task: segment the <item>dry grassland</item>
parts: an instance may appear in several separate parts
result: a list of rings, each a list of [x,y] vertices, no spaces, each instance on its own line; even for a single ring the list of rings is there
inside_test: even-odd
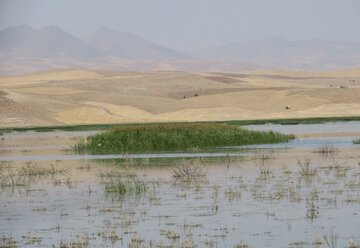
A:
[[[80,70],[56,71],[14,77],[0,78],[0,127],[76,124],[148,122],[227,120],[337,116],[360,116],[360,69],[346,71],[315,73],[311,73],[292,71],[260,71],[246,74],[228,73],[192,73],[163,71],[155,72],[103,72]]]

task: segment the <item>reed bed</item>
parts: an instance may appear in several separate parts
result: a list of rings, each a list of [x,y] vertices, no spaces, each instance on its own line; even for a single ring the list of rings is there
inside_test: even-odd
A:
[[[86,140],[79,142],[75,147],[76,152],[107,153],[138,152],[153,152],[164,151],[187,150],[191,149],[226,146],[232,146],[258,144],[278,143],[285,142],[295,137],[292,135],[285,135],[271,131],[266,132],[262,131],[255,131],[249,130],[233,125],[200,123],[186,124],[177,124],[159,124],[137,125],[126,125],[117,127],[90,137]]]

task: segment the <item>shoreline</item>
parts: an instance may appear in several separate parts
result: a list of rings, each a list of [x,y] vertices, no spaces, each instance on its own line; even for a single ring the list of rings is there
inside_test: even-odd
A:
[[[343,117],[320,117],[300,118],[278,119],[263,119],[241,120],[219,121],[210,121],[188,122],[155,122],[143,123],[139,122],[133,123],[120,123],[98,124],[65,125],[41,126],[5,127],[0,128],[0,135],[4,133],[15,132],[13,131],[20,132],[30,131],[43,132],[51,132],[56,130],[67,131],[81,131],[100,130],[104,130],[119,126],[144,125],[159,124],[159,125],[172,123],[181,124],[204,123],[213,123],[235,125],[245,126],[246,125],[257,125],[272,124],[287,125],[310,124],[319,124],[333,122],[343,122],[360,121],[360,116],[347,116]]]

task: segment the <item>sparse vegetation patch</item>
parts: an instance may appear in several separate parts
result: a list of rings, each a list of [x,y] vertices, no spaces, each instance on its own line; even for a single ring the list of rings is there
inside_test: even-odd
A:
[[[131,194],[136,195],[142,194],[147,192],[148,188],[147,183],[143,180],[137,177],[136,174],[128,173],[124,173],[113,172],[109,173],[100,173],[99,176],[104,187],[104,191],[109,194],[117,194],[118,196],[131,195]]]
[[[206,171],[205,173],[204,166],[197,160],[182,160],[175,166],[171,169],[172,175],[172,176],[175,180],[179,180],[188,182],[196,180],[203,179],[206,175]]]
[[[334,153],[338,150],[332,145],[323,145],[318,148],[314,150],[314,153],[318,153],[326,155],[329,155]]]

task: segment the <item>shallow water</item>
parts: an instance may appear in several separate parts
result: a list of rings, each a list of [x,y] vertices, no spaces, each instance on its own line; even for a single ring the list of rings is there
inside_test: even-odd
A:
[[[234,146],[220,147],[204,150],[175,152],[160,153],[130,154],[103,154],[99,155],[83,154],[74,154],[71,147],[79,140],[98,133],[100,131],[80,131],[76,132],[56,131],[48,133],[29,132],[13,133],[3,135],[0,142],[0,161],[31,160],[72,160],[76,159],[80,160],[87,159],[106,159],[143,158],[151,158],[212,157],[243,156],[253,155],[259,149],[287,149],[291,148],[298,149],[314,149],[323,146],[327,146],[337,148],[360,148],[360,144],[353,144],[353,140],[360,138],[360,122],[344,122],[340,123],[331,123],[306,125],[302,124],[298,125],[261,125],[245,126],[246,128],[265,131],[272,130],[288,134],[293,133],[300,136],[286,143],[274,144],[266,144],[242,146]],[[319,134],[314,137],[307,137],[308,135],[312,136],[312,134]],[[320,134],[326,134],[325,138]]]
[[[18,137],[4,135],[1,147],[14,148],[0,150],[0,174],[2,178],[11,175],[14,180],[22,168],[56,168],[47,174],[22,176],[18,184],[10,186],[0,182],[0,238],[0,246],[12,240],[19,246],[34,247],[59,247],[60,243],[89,245],[95,247],[231,247],[243,243],[253,247],[326,247],[324,237],[335,238],[338,247],[349,247],[349,242],[360,244],[360,170],[360,148],[351,143],[349,137],[302,138],[286,144],[243,148],[235,147],[219,155],[231,153],[242,155],[225,158],[223,162],[199,157],[195,162],[203,165],[206,176],[187,182],[173,178],[171,169],[180,163],[172,160],[159,161],[149,160],[133,161],[129,158],[121,162],[110,160],[96,160],[91,157],[78,157],[62,147],[71,145],[84,135],[75,133],[67,137],[60,133],[44,136],[40,133],[22,134]],[[147,193],[121,195],[105,192],[104,179],[99,172],[114,176],[118,174],[134,174],[148,185]],[[314,149],[324,144],[332,144],[338,149],[330,154],[313,153]],[[305,175],[297,161],[305,165],[308,158],[311,162],[308,168],[315,173]],[[6,157],[14,157],[12,162],[4,161]],[[25,152],[18,148],[26,146],[29,150]],[[32,150],[30,144],[36,144],[36,149]],[[42,159],[35,161],[34,155]],[[198,151],[191,155],[203,154]],[[68,161],[60,156],[68,156]]]
[[[63,175],[45,176],[36,180],[26,187],[18,186],[13,188],[5,187],[1,189],[1,197],[0,224],[1,236],[12,237],[21,246],[37,247],[54,245],[59,246],[61,241],[73,242],[88,238],[91,247],[110,246],[113,241],[115,246],[128,247],[134,240],[141,239],[143,244],[149,245],[151,241],[156,245],[173,245],[177,247],[188,240],[200,247],[231,247],[242,242],[255,247],[316,247],[315,242],[323,242],[322,232],[336,235],[339,247],[345,247],[351,239],[359,244],[360,176],[359,158],[352,158],[359,153],[348,150],[346,156],[337,158],[335,162],[331,159],[305,152],[296,155],[304,159],[309,156],[318,170],[318,175],[308,177],[302,176],[296,160],[288,153],[272,153],[273,158],[267,162],[271,172],[265,176],[261,174],[255,160],[233,161],[229,163],[216,163],[206,165],[207,178],[198,182],[188,183],[172,179],[169,167],[153,165],[133,166],[130,170],[149,183],[149,191],[143,194],[122,196],[104,192],[104,188],[98,176],[99,171],[108,172],[123,170],[125,166],[102,162],[77,160],[52,162],[56,168],[65,168],[68,172]],[[312,202],[317,212],[312,216],[307,216]],[[51,161],[40,161],[37,166],[50,166]],[[25,164],[19,161],[10,166],[17,169]],[[180,237],[172,239],[166,236],[174,233]],[[121,240],[111,241],[111,236],[117,236]],[[304,245],[296,246],[297,241]],[[334,166],[341,163],[339,168]]]
[[[222,147],[225,148],[260,148],[267,149],[274,148],[272,149],[285,148],[295,148],[299,149],[306,148],[317,148],[323,146],[329,146],[337,148],[347,148],[356,147],[360,148],[360,144],[353,144],[353,140],[358,139],[358,136],[351,136],[341,137],[335,136],[337,137],[328,137],[306,138],[297,138],[286,143],[274,144],[269,144],[251,145],[239,147]]]
[[[309,124],[287,125],[272,124],[258,125],[253,125],[243,126],[246,128],[254,130],[268,131],[271,130],[279,132],[286,134],[296,134],[294,135],[303,134],[329,133],[334,134],[340,132],[353,132],[360,133],[360,121],[350,121],[348,122],[331,122],[319,124]]]

